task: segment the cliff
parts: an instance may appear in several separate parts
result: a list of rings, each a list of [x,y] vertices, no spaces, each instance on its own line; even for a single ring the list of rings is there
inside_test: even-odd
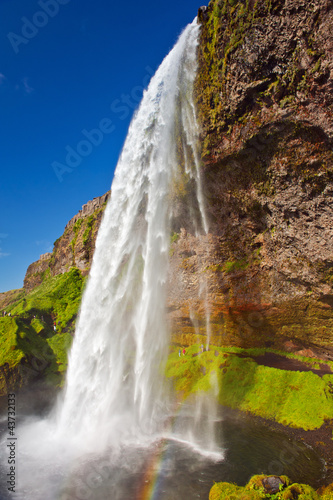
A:
[[[199,18],[202,24],[199,52],[199,68],[195,90],[200,124],[203,166],[202,174],[210,226],[209,235],[196,239],[187,225],[174,237],[170,273],[169,312],[174,341],[189,345],[196,333],[199,341],[206,341],[205,300],[211,303],[211,340],[215,345],[264,346],[299,352],[309,347],[313,356],[332,357],[333,321],[333,203],[333,32],[332,1],[322,0],[317,1],[289,0],[227,1],[212,0],[208,7],[199,9]],[[197,299],[200,279],[205,274],[207,292]]]
[[[28,267],[24,281],[24,289],[29,292],[37,286],[41,284],[46,277],[53,276],[67,272],[71,267],[75,267],[79,269],[84,276],[89,272],[95,245],[98,230],[107,201],[110,195],[110,191],[100,197],[97,197],[85,204],[79,212],[67,223],[63,235],[55,241],[53,252],[41,255],[39,260],[33,263]]]

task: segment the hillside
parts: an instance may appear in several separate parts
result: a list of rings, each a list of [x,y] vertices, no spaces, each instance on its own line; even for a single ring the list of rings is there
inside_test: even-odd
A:
[[[42,255],[39,260],[29,265],[24,281],[24,288],[0,294],[0,396],[36,380],[45,380],[52,385],[63,383],[63,375],[67,366],[67,352],[71,344],[75,326],[75,321],[79,307],[86,277],[90,268],[98,230],[110,192],[89,202],[68,222],[62,236],[56,240],[52,253]]]

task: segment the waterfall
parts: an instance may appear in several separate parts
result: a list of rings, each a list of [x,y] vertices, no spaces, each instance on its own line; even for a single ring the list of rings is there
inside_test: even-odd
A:
[[[153,77],[132,122],[116,169],[109,200],[99,231],[91,270],[83,297],[69,362],[65,387],[51,415],[22,425],[20,431],[20,475],[22,487],[17,498],[21,500],[105,498],[103,480],[108,491],[113,488],[113,498],[134,498],[130,489],[140,475],[152,447],[163,455],[185,453],[181,446],[199,451],[208,444],[214,446],[213,431],[215,415],[211,398],[195,398],[193,406],[185,405],[175,426],[175,403],[166,384],[163,364],[167,359],[170,342],[170,333],[166,318],[166,301],[170,239],[177,217],[177,200],[186,193],[187,224],[195,236],[204,238],[208,230],[200,177],[200,162],[197,147],[199,134],[193,98],[193,88],[197,67],[196,54],[200,29],[195,19],[184,31]],[[199,293],[208,302],[208,288],[202,277]],[[177,463],[168,458],[167,464],[173,464],[173,474],[179,469]],[[207,306],[207,333],[209,337],[209,310]],[[163,449],[171,443],[169,453]]]
[[[144,94],[141,104],[131,124],[116,170],[112,186],[112,193],[98,235],[92,268],[83,298],[73,346],[70,354],[65,393],[58,412],[58,431],[73,439],[95,442],[102,433],[104,443],[117,443],[138,435],[152,434],[160,423],[167,399],[161,366],[166,357],[170,340],[165,315],[165,300],[171,225],[173,216],[172,203],[174,187],[181,177],[183,182],[191,181],[196,194],[191,211],[196,233],[208,230],[201,187],[197,147],[198,131],[193,100],[193,84],[196,72],[196,56],[199,28],[196,19],[181,35],[177,43],[162,63]]]

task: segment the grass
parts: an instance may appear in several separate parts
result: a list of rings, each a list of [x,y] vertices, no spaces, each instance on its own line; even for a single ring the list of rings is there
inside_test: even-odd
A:
[[[36,377],[42,375],[58,385],[62,383],[63,377],[67,367],[67,353],[72,341],[71,333],[74,329],[75,321],[80,305],[85,280],[77,268],[72,268],[69,272],[46,279],[42,284],[30,292],[18,295],[18,299],[6,307],[7,312],[11,312],[11,316],[0,317],[0,366],[7,364],[10,369],[19,366],[23,379],[28,375]],[[55,322],[57,326],[57,331],[52,327]]]
[[[47,368],[46,373],[46,379],[51,382],[55,385],[62,386],[64,382],[65,378],[64,376],[67,369],[68,359],[67,355],[71,346],[73,338],[69,333],[65,333],[61,334],[56,334],[51,338],[47,340],[48,344],[52,351],[54,356],[52,360],[51,365]]]
[[[309,430],[320,428],[328,420],[333,419],[333,374],[325,374],[322,378],[312,372],[304,372],[283,370],[259,365],[251,358],[246,356],[258,354],[258,350],[251,349],[247,350],[234,348],[229,349],[213,347],[208,352],[200,353],[199,346],[191,346],[187,351],[185,356],[178,357],[178,352],[171,353],[166,366],[166,376],[174,379],[176,391],[183,393],[184,398],[197,391],[211,391],[215,393],[220,404],[272,420],[287,426]]]
[[[21,360],[25,353],[17,349],[17,335],[18,330],[16,322],[14,318],[6,317],[2,317],[0,320],[0,340],[1,338],[0,347],[0,366],[3,366],[6,362],[10,366],[15,365]]]
[[[57,324],[60,324],[60,328],[66,327],[76,316],[80,304],[84,283],[84,279],[78,269],[72,268],[69,272],[47,279],[40,285],[24,296],[24,298],[6,308],[11,314],[26,317],[35,315],[40,318],[44,315],[51,315],[57,320]]]

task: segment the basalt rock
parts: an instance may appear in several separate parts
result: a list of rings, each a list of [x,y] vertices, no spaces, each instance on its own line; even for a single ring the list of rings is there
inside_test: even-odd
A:
[[[199,10],[199,19],[202,25],[199,49],[199,68],[195,89],[201,132],[202,158],[202,178],[210,227],[208,235],[196,239],[190,226],[184,226],[172,243],[168,303],[174,341],[185,345],[192,343],[195,337],[201,344],[210,335],[211,341],[219,345],[262,346],[290,349],[292,343],[298,351],[309,347],[315,355],[332,357],[333,321],[333,70],[333,1],[278,0],[253,2],[212,0],[205,11]],[[207,303],[211,326],[207,332]]]

